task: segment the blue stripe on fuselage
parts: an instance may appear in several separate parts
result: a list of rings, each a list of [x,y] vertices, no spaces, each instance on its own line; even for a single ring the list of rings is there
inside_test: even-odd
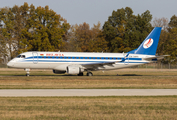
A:
[[[115,57],[74,57],[60,56],[35,56],[33,57],[29,57],[24,59],[34,59],[35,58],[42,59],[40,58],[45,59],[88,59],[101,60],[99,59],[106,60],[121,60],[125,58]],[[142,58],[126,58],[126,60],[142,60]]]
[[[20,61],[23,62],[38,62],[38,63],[42,62],[40,63],[45,62],[86,62],[99,63],[104,63],[115,62],[117,61],[68,61],[62,60],[64,61],[58,60],[59,61],[49,60],[27,60],[25,61]],[[147,62],[139,62],[141,61],[137,62],[132,62],[128,61],[130,62],[127,61],[126,63],[149,63]],[[123,63],[125,62],[119,61],[117,62],[122,63]]]

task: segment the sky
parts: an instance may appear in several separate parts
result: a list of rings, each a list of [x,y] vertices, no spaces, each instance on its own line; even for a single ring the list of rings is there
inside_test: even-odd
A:
[[[26,2],[30,5],[32,4],[36,7],[40,6],[44,7],[48,5],[50,9],[54,10],[57,14],[59,14],[64,18],[72,25],[77,24],[81,24],[85,22],[89,24],[91,27],[99,21],[101,22],[101,25],[104,25],[104,22],[108,20],[108,17],[112,15],[113,10],[122,9],[120,8],[130,7],[133,11],[135,16],[136,15],[141,14],[147,10],[149,10],[153,17],[154,18],[160,18],[164,17],[169,19],[174,15],[177,15],[177,9],[176,4],[177,6],[177,0],[0,0],[0,8],[7,7],[12,7],[15,5],[21,6],[22,5]]]

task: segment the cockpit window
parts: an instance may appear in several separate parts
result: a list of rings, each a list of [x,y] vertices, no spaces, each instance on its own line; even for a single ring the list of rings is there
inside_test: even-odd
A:
[[[15,58],[21,58],[21,55],[19,55]]]
[[[25,55],[21,55],[21,58],[25,58]]]
[[[25,58],[25,55],[19,55],[15,58]]]

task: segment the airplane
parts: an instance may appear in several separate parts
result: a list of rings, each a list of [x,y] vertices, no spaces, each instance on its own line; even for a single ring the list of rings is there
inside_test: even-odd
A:
[[[95,71],[100,70],[104,71],[107,70],[111,70],[136,66],[153,62],[163,59],[166,55],[160,56],[156,56],[156,52],[162,27],[155,27],[151,32],[145,39],[138,48],[129,52],[125,53],[103,53],[81,52],[42,52],[36,51],[30,52],[26,52],[19,55],[7,63],[7,66],[15,68],[22,68],[26,70],[26,76],[29,76],[29,73],[30,69],[53,69],[53,73],[58,74],[62,74],[66,73],[71,74],[76,74],[79,76],[83,76],[83,72],[87,72],[87,76],[93,76],[93,73],[90,71]]]

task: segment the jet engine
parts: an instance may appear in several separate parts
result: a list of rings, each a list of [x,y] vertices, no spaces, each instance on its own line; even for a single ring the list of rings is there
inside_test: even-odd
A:
[[[70,74],[78,74],[84,72],[84,70],[78,66],[73,65],[71,66],[67,66],[67,73]]]
[[[63,74],[67,71],[65,71],[53,70],[53,73],[58,74]]]

